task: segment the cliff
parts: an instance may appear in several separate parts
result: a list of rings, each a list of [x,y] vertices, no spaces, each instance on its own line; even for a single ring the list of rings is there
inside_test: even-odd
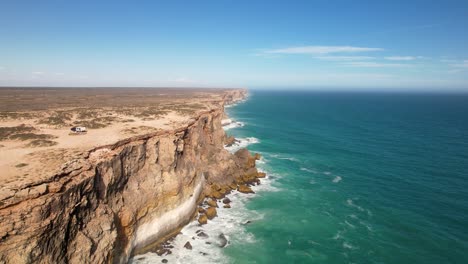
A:
[[[142,135],[122,140],[111,145],[102,146],[83,153],[80,158],[72,160],[64,164],[59,172],[45,181],[23,186],[12,195],[3,198],[0,202],[0,263],[126,263],[131,255],[148,245],[163,238],[192,219],[195,214],[198,202],[213,191],[213,186],[235,186],[250,179],[251,175],[256,173],[254,158],[244,152],[234,155],[224,149],[225,134],[221,124],[224,113],[222,103],[220,107],[203,113],[193,118],[192,122],[181,128]],[[225,102],[229,103],[243,98],[246,92],[236,92],[225,97]]]

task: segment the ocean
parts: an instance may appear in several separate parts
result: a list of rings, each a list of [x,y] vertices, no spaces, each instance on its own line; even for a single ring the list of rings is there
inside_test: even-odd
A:
[[[198,237],[200,227],[195,223],[189,224],[173,242],[173,254],[162,257],[149,253],[135,257],[133,263],[160,263],[164,259],[172,263],[468,263],[468,95],[442,94],[305,92],[267,91],[252,91],[247,101],[226,109],[227,113],[236,122],[227,127],[227,133],[240,139],[240,143],[230,148],[232,152],[243,146],[263,157],[256,165],[269,176],[254,188],[256,194],[232,194],[232,209],[219,208],[219,216],[202,228],[207,237]],[[228,246],[220,247],[220,233],[228,239]],[[194,250],[182,248],[189,239]]]

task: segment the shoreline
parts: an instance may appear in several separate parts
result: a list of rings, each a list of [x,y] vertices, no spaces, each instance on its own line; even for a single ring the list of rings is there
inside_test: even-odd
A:
[[[148,248],[147,252],[133,255],[129,263],[183,263],[189,262],[208,263],[223,263],[223,254],[218,250],[227,247],[232,243],[230,237],[232,234],[228,231],[216,231],[220,227],[227,227],[237,225],[236,229],[241,229],[253,221],[256,221],[262,218],[261,216],[245,218],[244,221],[239,222],[240,219],[235,220],[230,218],[236,218],[236,214],[246,214],[245,204],[248,200],[256,196],[256,192],[262,192],[271,185],[271,181],[264,170],[258,170],[260,176],[257,182],[253,182],[248,185],[252,192],[246,193],[241,193],[237,188],[232,188],[224,194],[215,198],[213,195],[208,195],[202,199],[198,207],[198,212],[205,210],[213,206],[216,207],[217,215],[205,224],[200,224],[199,218],[195,216],[172,236],[159,243],[152,248]],[[258,140],[253,142],[244,143],[245,139],[239,138],[229,147],[225,146],[225,149],[234,154],[237,150],[242,149],[251,144],[258,143]],[[238,122],[228,117],[231,122],[224,124],[223,129],[233,123]],[[260,164],[264,163],[257,153],[255,160]],[[220,185],[217,189],[223,189]],[[251,239],[255,239],[247,234]],[[195,215],[200,214],[196,212]]]

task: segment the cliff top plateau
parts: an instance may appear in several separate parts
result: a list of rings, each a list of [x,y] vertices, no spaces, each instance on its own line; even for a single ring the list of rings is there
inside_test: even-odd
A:
[[[5,88],[0,88],[0,199],[12,191],[43,181],[59,172],[63,164],[99,147],[116,143],[125,139],[177,129],[186,126],[202,113],[223,107],[224,103],[243,97],[246,91],[239,89],[163,88]],[[87,132],[73,132],[72,127],[85,127]]]

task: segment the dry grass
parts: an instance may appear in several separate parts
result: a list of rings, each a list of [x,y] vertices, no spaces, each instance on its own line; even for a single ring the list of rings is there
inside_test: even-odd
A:
[[[89,119],[97,118],[102,111],[103,111],[102,109],[90,108],[88,109],[78,109],[74,110],[77,112],[77,119],[82,119],[80,120]]]
[[[55,111],[47,117],[42,119],[38,120],[38,124],[45,124],[54,126],[58,127],[69,126],[71,125],[71,121],[73,117],[73,113],[68,111]]]
[[[206,108],[204,105],[197,103],[193,104],[169,104],[164,106],[163,109],[167,111],[174,111],[182,115],[192,115],[198,111],[203,110]]]
[[[26,145],[29,147],[48,147],[53,146],[59,144],[56,142],[51,140],[37,139],[32,141],[28,144]]]
[[[0,127],[0,140],[6,140],[11,139],[11,137],[16,135],[17,134],[29,133],[36,130],[35,129],[34,127],[23,124],[18,126],[12,127]]]
[[[87,109],[92,108],[123,107],[153,107],[171,101],[176,101],[180,102],[194,99],[195,98],[211,98],[214,96],[220,96],[229,89],[177,88],[179,89],[169,88],[65,88],[11,88],[5,87],[0,89],[0,112],[44,111],[54,109],[74,108],[78,107]]]
[[[30,112],[0,112],[0,120],[9,120],[7,119],[16,120],[26,120],[31,119],[38,118],[38,113]]]
[[[55,138],[55,136],[47,134],[43,134],[27,133],[19,133],[9,136],[10,141],[11,140],[18,140],[22,141],[35,140],[42,140],[51,139]]]
[[[98,117],[93,119],[87,120],[77,120],[73,122],[73,125],[80,126],[84,126],[90,129],[97,129],[106,127],[118,122],[125,123],[130,122],[134,122],[134,120],[132,119],[125,119],[113,116],[101,116],[103,117]]]
[[[160,129],[154,127],[146,126],[140,126],[136,127],[133,127],[122,130],[121,132],[125,134],[134,135],[144,133],[151,133],[161,131]]]
[[[26,163],[20,163],[14,166],[18,168],[24,167],[29,165]]]

